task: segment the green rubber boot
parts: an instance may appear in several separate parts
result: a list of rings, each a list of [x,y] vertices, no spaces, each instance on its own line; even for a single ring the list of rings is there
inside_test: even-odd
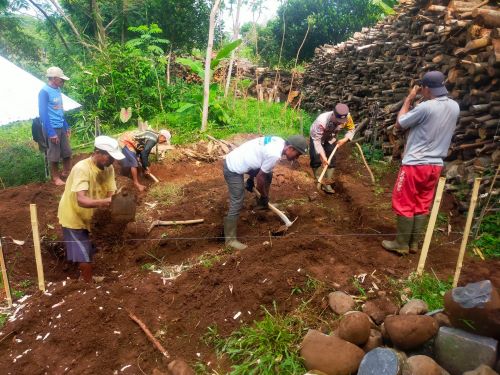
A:
[[[335,192],[331,185],[330,184],[326,185],[327,184],[322,184],[322,190],[327,193],[330,194],[334,194]],[[331,181],[332,177],[333,179],[334,172],[334,168],[327,168],[324,177],[325,178]]]
[[[236,237],[237,235],[237,223],[238,217],[224,217],[224,227],[225,245],[237,250],[244,250],[248,246],[238,241]]]
[[[409,248],[409,252],[413,254],[417,253],[419,249],[419,241],[423,236],[427,223],[428,215],[414,215],[414,222],[413,226],[412,235],[410,239]]]
[[[390,241],[386,240],[382,241],[382,245],[386,250],[397,253],[401,255],[405,255],[409,254],[409,244],[413,229],[414,221],[414,217],[397,216],[396,225],[397,223],[397,232],[395,241]]]

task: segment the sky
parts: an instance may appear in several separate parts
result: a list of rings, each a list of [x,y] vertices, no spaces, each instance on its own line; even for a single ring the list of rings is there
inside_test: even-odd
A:
[[[261,15],[257,22],[260,24],[264,24],[271,19],[275,17],[280,2],[277,0],[266,0],[265,3],[264,8]],[[232,33],[233,22],[233,18],[230,12],[230,8],[227,6],[223,13],[223,18],[225,27],[224,30],[225,32]],[[252,13],[249,6],[243,5],[240,14],[240,26],[248,22],[252,22]],[[233,6],[234,14],[236,14],[236,6]]]

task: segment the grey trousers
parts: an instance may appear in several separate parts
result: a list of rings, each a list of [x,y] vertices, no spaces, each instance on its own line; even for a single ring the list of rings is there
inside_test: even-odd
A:
[[[229,195],[229,208],[227,216],[230,217],[239,217],[239,212],[243,205],[245,192],[244,181],[244,175],[232,172],[228,169],[225,159],[224,161],[223,174],[228,187]]]

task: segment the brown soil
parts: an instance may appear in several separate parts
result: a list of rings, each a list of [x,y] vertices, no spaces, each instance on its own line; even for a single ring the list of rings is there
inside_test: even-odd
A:
[[[23,306],[2,329],[0,335],[0,374],[94,374],[99,373],[150,374],[154,368],[165,369],[168,362],[152,345],[138,326],[127,316],[130,311],[144,322],[168,351],[172,359],[181,357],[192,364],[200,361],[213,367],[225,366],[200,339],[212,324],[224,335],[263,316],[261,305],[271,309],[274,300],[282,313],[292,312],[301,302],[302,296],[291,293],[295,287],[303,287],[309,276],[324,282],[328,289],[323,295],[313,296],[313,306],[323,312],[322,321],[333,321],[333,315],[326,310],[328,291],[336,289],[358,294],[352,282],[352,276],[367,273],[363,286],[371,299],[377,297],[372,282],[390,295],[388,278],[405,278],[417,268],[418,256],[399,257],[383,250],[379,243],[394,234],[393,215],[390,209],[390,194],[394,175],[387,176],[381,184],[384,190],[372,188],[363,166],[351,157],[347,146],[338,153],[337,195],[327,196],[315,190],[306,158],[300,159],[300,165],[283,162],[276,168],[271,193],[272,200],[292,218],[299,217],[285,237],[271,237],[270,233],[282,224],[272,212],[252,212],[253,198],[248,194],[239,220],[239,237],[250,246],[242,252],[225,252],[222,239],[222,219],[227,208],[227,193],[220,162],[209,164],[183,159],[180,153],[173,152],[167,161],[153,166],[152,171],[161,181],[182,186],[182,195],[176,203],[167,207],[158,204],[151,208],[154,199],[146,195],[139,197],[138,222],[147,224],[152,219],[172,220],[205,219],[204,223],[191,226],[155,227],[145,239],[127,233],[124,239],[106,223],[108,236],[96,233],[99,250],[95,260],[96,274],[105,277],[103,283],[88,286],[75,279],[77,270],[64,265],[62,237],[57,219],[57,205],[63,189],[47,184],[33,184],[0,191],[0,227],[12,288],[25,291],[32,296],[18,305]],[[464,219],[453,211],[453,201],[448,196],[441,211],[453,213],[451,235],[438,232],[434,237],[426,268],[445,278],[453,275]],[[36,275],[28,203],[37,203],[40,231],[43,238],[43,256],[47,293],[36,292]],[[484,262],[466,256],[460,284],[490,278],[498,288],[500,280],[498,260]],[[186,270],[175,280],[144,269],[146,263],[169,266],[193,263],[202,256],[205,262]],[[118,185],[130,185],[130,180],[119,176]],[[27,241],[23,246],[13,244],[10,238]],[[240,311],[239,319],[232,319]]]

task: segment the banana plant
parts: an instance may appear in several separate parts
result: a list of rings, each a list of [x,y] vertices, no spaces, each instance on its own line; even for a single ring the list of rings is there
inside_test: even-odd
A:
[[[218,83],[213,83],[210,85],[209,106],[212,111],[211,116],[218,124],[229,124],[230,119],[225,109],[224,103],[218,99],[218,94],[220,89]],[[215,58],[211,61],[210,70],[210,74],[212,77],[214,71],[216,70],[222,61],[230,56],[231,52],[237,48],[241,44],[242,40],[238,39],[227,44],[219,50]],[[193,101],[178,103],[178,109],[175,111],[180,113],[192,109],[198,109],[201,115],[203,100],[203,92],[192,97]],[[201,61],[198,61],[187,58],[177,58],[176,61],[181,64],[191,69],[192,72],[198,75],[203,81],[205,77],[204,68]]]

